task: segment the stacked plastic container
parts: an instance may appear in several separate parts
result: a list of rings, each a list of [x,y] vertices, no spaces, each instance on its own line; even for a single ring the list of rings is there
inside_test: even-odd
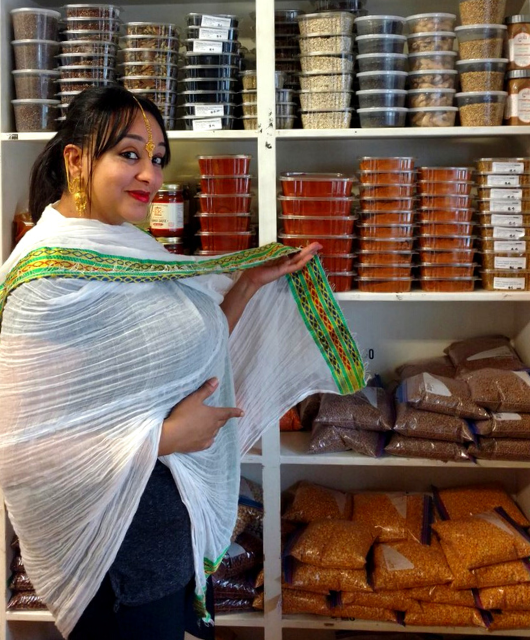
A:
[[[360,159],[360,216],[357,226],[357,233],[359,237],[358,270],[358,289],[364,292],[410,292],[412,280],[411,271],[415,227],[414,223],[416,203],[416,173],[414,169],[414,159],[410,157],[389,157],[383,158],[365,157]]]
[[[476,278],[473,276],[476,265],[474,261],[474,212],[472,191],[474,187],[472,167],[420,167],[418,175],[418,190],[419,198],[418,219],[418,241],[420,286],[422,290],[433,293],[448,292],[468,292],[474,290]]]
[[[353,31],[355,16],[347,11],[328,11],[298,16],[301,72],[300,78],[302,87],[300,94],[302,127],[306,129],[341,129],[350,127],[352,115],[352,85],[354,65],[354,40]]]
[[[330,282],[335,291],[348,291],[353,288],[354,278],[353,232],[355,217],[352,213],[356,198],[351,196],[353,186],[357,183],[356,177],[342,174],[308,173],[281,173],[280,178],[282,193],[279,197],[281,212],[279,219],[282,230],[278,237],[287,246],[299,247],[318,242],[323,246],[320,256],[324,267],[327,271]]]
[[[463,92],[456,94],[462,126],[502,126],[508,92],[502,91],[507,60],[502,57],[508,27],[503,24],[506,7],[506,0],[461,0],[459,6],[462,26],[456,28],[459,45],[460,61],[458,65]]]
[[[15,116],[16,130],[20,132],[33,131],[56,131],[59,101],[53,98],[56,91],[55,82],[59,75],[55,70],[56,64],[55,57],[59,51],[58,34],[58,22],[61,15],[56,11],[37,8],[21,8],[11,11],[14,36],[12,43],[14,53],[15,67],[13,72],[16,99],[12,101]]]
[[[294,89],[286,89],[284,86],[287,74],[282,71],[276,71],[275,76],[276,98],[276,129],[293,129],[296,119],[296,110],[297,106],[296,97],[296,93]],[[249,130],[253,130],[257,129],[257,76],[255,70],[246,70],[241,72],[241,77],[243,88],[241,92],[242,102],[243,116],[242,116],[244,129]]]
[[[457,54],[454,50],[456,36],[455,31],[456,15],[448,13],[424,13],[407,17],[409,64],[411,75],[411,87],[408,92],[409,124],[414,127],[449,127],[455,125],[458,108],[454,106],[455,88],[455,66]],[[414,82],[418,84],[432,84],[432,86],[412,87]]]
[[[405,19],[400,16],[388,15],[369,15],[356,18],[355,25],[358,34],[356,40],[359,54],[358,58],[359,72],[357,76],[360,89],[357,93],[359,104],[358,114],[362,128],[400,127],[405,125],[407,110],[405,106],[406,97],[405,84],[407,75],[405,70],[406,58],[404,51],[407,36],[403,36]]]
[[[196,216],[200,225],[200,230],[197,234],[202,248],[197,253],[204,256],[217,255],[247,249],[251,246],[254,234],[251,228],[251,176],[249,172],[251,159],[251,155],[218,155],[216,156],[198,156],[200,174],[200,192],[196,197],[198,203]]]
[[[483,158],[478,160],[476,177],[478,197],[480,246],[482,254],[482,284],[484,289],[497,291],[530,290],[530,266],[528,260],[530,245],[530,158]]]
[[[130,22],[125,24],[126,35],[122,39],[124,61],[121,66],[124,75],[120,79],[125,87],[133,93],[153,101],[161,111],[167,129],[175,129],[177,90],[179,35],[177,27],[170,23],[140,22]]]
[[[300,88],[298,76],[301,68],[300,64],[298,39],[299,31],[297,18],[306,12],[294,9],[275,10],[275,69],[286,74],[282,88],[297,92]],[[297,102],[297,97],[293,99]]]
[[[238,34],[239,21],[237,16],[224,14],[214,15],[191,13],[187,15],[187,32],[186,47],[189,53],[216,56],[209,60],[193,60],[191,65],[188,57],[184,70],[185,77],[181,84],[185,100],[183,121],[186,129],[197,131],[234,129],[237,118],[236,110],[238,101],[240,62]]]

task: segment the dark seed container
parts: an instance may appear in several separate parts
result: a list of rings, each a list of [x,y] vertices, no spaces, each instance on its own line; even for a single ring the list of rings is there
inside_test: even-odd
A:
[[[96,54],[101,55],[116,56],[118,47],[117,44],[110,42],[100,42],[88,40],[85,41],[81,40],[76,41],[65,41],[61,42],[61,48],[62,54]]]
[[[179,37],[172,37],[148,35],[127,35],[120,38],[123,48],[163,49],[178,51],[179,47]]]
[[[238,28],[239,21],[236,15],[222,14],[213,15],[197,13],[189,13],[186,17],[187,26],[218,28]]]
[[[235,78],[239,72],[239,67],[235,66],[231,66],[195,65],[187,65],[182,68],[187,78],[192,79],[198,79],[203,78],[216,79]]]
[[[118,42],[119,36],[118,32],[94,30],[67,30],[62,33],[67,41],[76,41],[80,40],[85,41],[89,40],[96,42],[111,42],[117,44]]]
[[[59,20],[61,16],[59,12],[49,9],[35,8],[22,8],[14,9],[10,12],[12,21],[15,40],[37,39],[38,40],[57,40]]]
[[[156,90],[149,90],[138,89],[134,90],[130,90],[130,92],[136,95],[139,95],[145,98],[149,99],[157,105],[161,104],[168,105],[176,105],[177,99],[177,92],[172,91]]]
[[[379,71],[407,71],[407,54],[396,54],[372,53],[370,54],[358,55],[357,60],[360,72]]]
[[[59,115],[58,108],[59,101],[55,100],[22,100],[18,99],[12,101],[15,115],[16,131],[21,132],[46,131],[56,131],[56,120]]]
[[[59,48],[59,43],[54,41],[42,40],[16,40],[11,43],[13,45],[15,60],[15,66],[17,70],[28,69],[37,70],[35,69],[54,70],[56,65],[55,56],[58,52]]]
[[[74,91],[66,91],[57,93],[56,96],[60,101],[60,106],[64,105],[68,106],[72,101],[75,97],[77,95],[82,92],[79,90]]]
[[[169,23],[147,22],[129,22],[124,25],[127,35],[155,36],[156,37],[174,37],[178,39],[179,31],[176,25]]]
[[[82,18],[68,18],[65,20],[66,26],[68,30],[92,30],[114,32],[119,31],[121,24],[118,19],[84,17]]]
[[[108,67],[115,67],[115,56],[111,55],[95,53],[63,53],[56,56],[61,66],[85,66]]]
[[[221,124],[221,130],[231,130],[235,128],[236,118],[232,116],[216,117],[206,119],[202,118],[197,118],[193,116],[184,116],[180,119],[184,122],[185,130],[198,130],[197,125],[194,125],[194,122],[198,122],[206,120],[213,121],[219,120]],[[218,129],[220,127],[212,127],[212,130]]]
[[[238,53],[234,54],[227,53],[215,54],[187,52],[184,58],[186,65],[193,66],[209,65],[214,66],[228,65],[229,66],[236,66],[240,69],[241,57]]]
[[[205,103],[209,104],[230,103],[236,102],[237,98],[237,93],[233,91],[183,91],[182,94],[185,102],[195,104]]]
[[[61,79],[77,79],[81,78],[88,79],[103,79],[113,81],[115,80],[116,72],[114,68],[106,66],[73,65],[71,66],[63,66],[59,67],[59,71]]]
[[[236,53],[239,51],[240,45],[239,41],[235,40],[215,41],[207,41],[194,38],[189,38],[183,41],[187,51],[195,53],[210,53],[214,54],[229,53]]]
[[[140,62],[136,63],[123,63],[119,65],[123,70],[123,76],[162,76],[166,75],[172,77],[177,77],[178,73],[178,66],[170,63],[163,64],[147,62]]]
[[[131,90],[137,89],[142,90],[171,91],[176,91],[177,87],[177,79],[166,76],[128,76],[120,78],[120,80],[126,89]]]
[[[204,105],[189,103],[185,103],[183,106],[185,116],[198,117],[216,117],[213,115],[209,115],[208,110],[217,107],[222,110],[222,116],[234,116],[237,105],[233,103],[221,103],[217,105],[207,104],[209,105]]]
[[[219,41],[232,41],[238,39],[238,29],[234,28],[222,29],[212,29],[203,27],[189,26],[187,29],[187,38],[192,39],[210,40]]]
[[[58,72],[50,70],[20,70],[12,72],[15,84],[15,93],[17,99],[53,99],[56,91],[55,81],[59,76]]]
[[[216,92],[235,91],[239,80],[226,78],[220,79],[200,79],[190,78],[180,81],[185,91],[205,91]]]
[[[60,79],[56,81],[61,91],[67,92],[74,91],[79,92],[95,86],[109,86],[115,84],[115,82],[111,80],[92,78],[76,78],[74,79]]]
[[[67,18],[119,18],[121,9],[118,6],[109,4],[68,4],[64,6]]]

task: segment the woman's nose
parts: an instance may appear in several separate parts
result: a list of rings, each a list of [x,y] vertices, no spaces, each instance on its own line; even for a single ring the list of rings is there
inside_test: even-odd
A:
[[[150,184],[154,182],[157,176],[157,169],[153,163],[151,158],[147,158],[142,161],[137,176],[139,180]]]

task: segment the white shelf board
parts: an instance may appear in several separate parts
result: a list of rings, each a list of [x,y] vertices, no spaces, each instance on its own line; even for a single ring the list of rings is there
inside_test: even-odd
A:
[[[168,136],[169,140],[181,141],[206,140],[253,140],[258,138],[256,131],[234,130],[221,130],[217,131],[198,132],[194,131],[168,131]],[[1,139],[9,141],[24,141],[45,142],[53,138],[56,132],[33,132],[23,133],[11,132],[1,134]]]
[[[354,291],[340,293],[336,293],[335,296],[339,301],[382,301],[391,302],[395,301],[412,302],[424,301],[429,302],[435,301],[442,302],[456,301],[465,302],[494,301],[523,301],[530,302],[530,292],[520,291],[492,291],[478,290],[470,293],[429,293],[422,291],[414,291],[407,293],[369,293]]]
[[[381,138],[480,138],[496,136],[515,136],[530,135],[530,127],[512,127],[508,126],[490,127],[436,127],[432,128],[412,127],[390,128],[330,129],[303,129],[279,130],[275,133],[278,139],[331,138],[329,139],[348,138],[360,139]]]
[[[6,613],[6,618],[8,622],[12,621],[31,622],[53,622],[54,620],[52,615],[49,611],[39,610],[13,611],[9,610]]]
[[[408,458],[393,456],[385,456],[378,458],[373,458],[351,452],[312,454],[307,453],[311,436],[310,432],[281,433],[280,454],[280,464],[304,465],[353,466],[388,467],[424,467],[431,468],[438,467],[445,468],[449,467],[462,468],[496,468],[505,469],[525,468],[530,469],[530,462],[522,462],[491,460],[483,460],[458,462],[454,461],[446,462],[421,458]]]

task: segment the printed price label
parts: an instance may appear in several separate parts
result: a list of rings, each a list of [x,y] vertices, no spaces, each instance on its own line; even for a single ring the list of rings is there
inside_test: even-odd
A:
[[[423,373],[423,379],[425,390],[429,393],[445,397],[450,397],[452,394],[448,387],[441,381],[435,377],[427,373]]]
[[[206,41],[195,40],[193,44],[193,52],[198,53],[222,53],[222,42]]]
[[[525,286],[525,278],[511,278],[495,277],[493,280],[493,288],[496,290],[524,290]]]
[[[497,200],[490,200],[490,211],[497,213],[522,213],[522,201]]]
[[[524,172],[524,164],[519,162],[492,162],[492,173],[498,173],[521,174]]]
[[[196,116],[205,117],[215,117],[217,116],[222,117],[224,114],[224,108],[222,105],[202,104],[196,104],[194,110]]]
[[[530,376],[528,372],[524,371],[515,371],[514,373],[528,386],[530,386]]]
[[[199,30],[199,39],[201,40],[224,41],[228,40],[228,30],[224,29],[215,29],[200,27]]]
[[[491,224],[495,226],[512,227],[519,226],[523,224],[523,215],[495,215],[494,213],[491,217]]]
[[[493,227],[493,237],[500,239],[522,239],[525,235],[525,228],[498,227]]]
[[[519,175],[489,175],[487,178],[487,185],[494,187],[518,187],[520,184],[520,179]]]
[[[206,118],[200,119],[193,120],[193,131],[203,131],[218,130],[222,129],[222,122],[221,118]]]
[[[218,29],[229,29],[231,22],[231,18],[221,16],[203,15],[201,21],[201,27],[204,27]]]
[[[501,189],[491,188],[490,195],[491,199],[504,200],[521,200],[523,194],[522,189]]]
[[[499,257],[495,257],[494,262],[494,268],[504,270],[519,270],[526,269],[526,258],[513,258]]]
[[[517,413],[514,413],[503,412],[499,413],[494,413],[493,416],[496,419],[500,421],[521,421],[522,419],[521,415]]]
[[[494,241],[494,252],[526,252],[526,241],[514,241],[510,242],[506,241]]]

